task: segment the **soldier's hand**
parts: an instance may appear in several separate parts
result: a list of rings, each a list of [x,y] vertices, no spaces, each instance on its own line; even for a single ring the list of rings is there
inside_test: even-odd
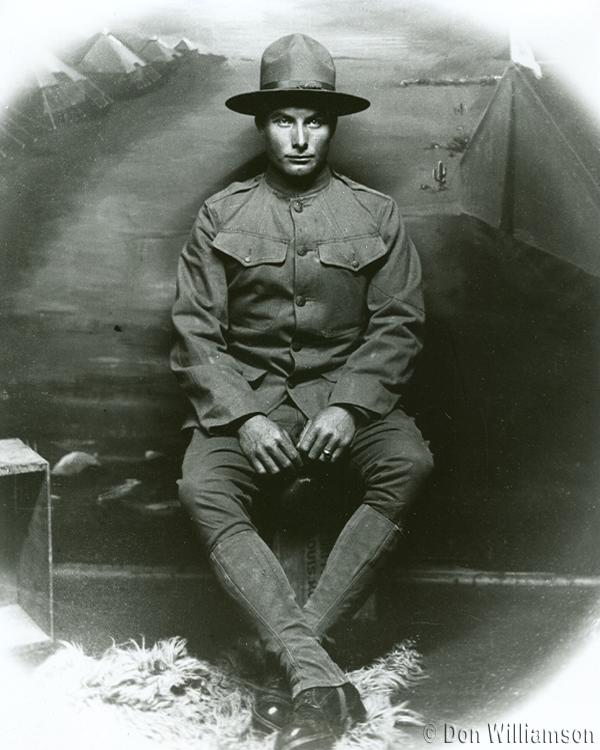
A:
[[[299,469],[302,465],[302,460],[288,433],[264,415],[255,415],[246,420],[238,430],[238,435],[241,449],[257,473],[262,474],[268,473],[277,474],[282,470],[294,466]]]
[[[357,421],[355,416],[350,410],[340,406],[330,406],[323,410],[307,423],[300,437],[298,444],[298,449],[312,460],[318,460],[324,462],[333,462],[337,460],[352,441],[357,427]]]

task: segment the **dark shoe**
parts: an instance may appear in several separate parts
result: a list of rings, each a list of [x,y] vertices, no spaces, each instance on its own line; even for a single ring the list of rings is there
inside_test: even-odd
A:
[[[284,674],[276,657],[265,650],[259,639],[246,636],[229,647],[222,661],[225,668],[237,678],[254,696],[252,711],[253,726],[255,730],[268,734],[278,731],[289,719],[292,709],[292,701],[288,681]]]
[[[303,691],[293,700],[293,710],[289,722],[277,736],[274,750],[330,750],[340,736],[350,727],[366,719],[366,711],[356,688],[348,682],[339,687],[315,687]]]
[[[292,701],[287,682],[282,674],[274,673],[266,679],[262,685],[253,687],[255,699],[252,711],[254,729],[268,734],[280,729],[289,721],[292,710]]]

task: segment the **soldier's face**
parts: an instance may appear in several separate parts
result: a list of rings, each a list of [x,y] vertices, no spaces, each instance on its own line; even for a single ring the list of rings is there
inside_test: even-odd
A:
[[[326,162],[330,143],[335,130],[335,119],[330,116],[315,109],[296,107],[283,107],[267,113],[257,126],[263,137],[267,156],[273,167],[286,176],[293,178],[307,178],[319,172]]]

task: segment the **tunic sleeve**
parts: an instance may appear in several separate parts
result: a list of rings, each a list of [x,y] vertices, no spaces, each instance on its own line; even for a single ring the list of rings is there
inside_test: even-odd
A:
[[[224,427],[244,417],[261,412],[252,388],[244,377],[239,363],[227,351],[225,336],[228,324],[228,288],[223,260],[211,244],[217,232],[216,222],[209,207],[205,203],[200,210],[180,257],[177,278],[176,297],[172,310],[172,317],[176,338],[171,354],[171,368],[193,407],[200,426],[210,432]]]

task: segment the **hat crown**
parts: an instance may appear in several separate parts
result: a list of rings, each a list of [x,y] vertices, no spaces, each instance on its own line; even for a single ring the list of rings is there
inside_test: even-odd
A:
[[[311,83],[321,83],[331,90],[335,90],[335,67],[332,57],[326,48],[314,39],[304,34],[295,33],[278,39],[266,48],[261,59],[260,80],[260,89],[269,88],[280,82],[294,81],[300,84],[304,82],[310,86]]]

